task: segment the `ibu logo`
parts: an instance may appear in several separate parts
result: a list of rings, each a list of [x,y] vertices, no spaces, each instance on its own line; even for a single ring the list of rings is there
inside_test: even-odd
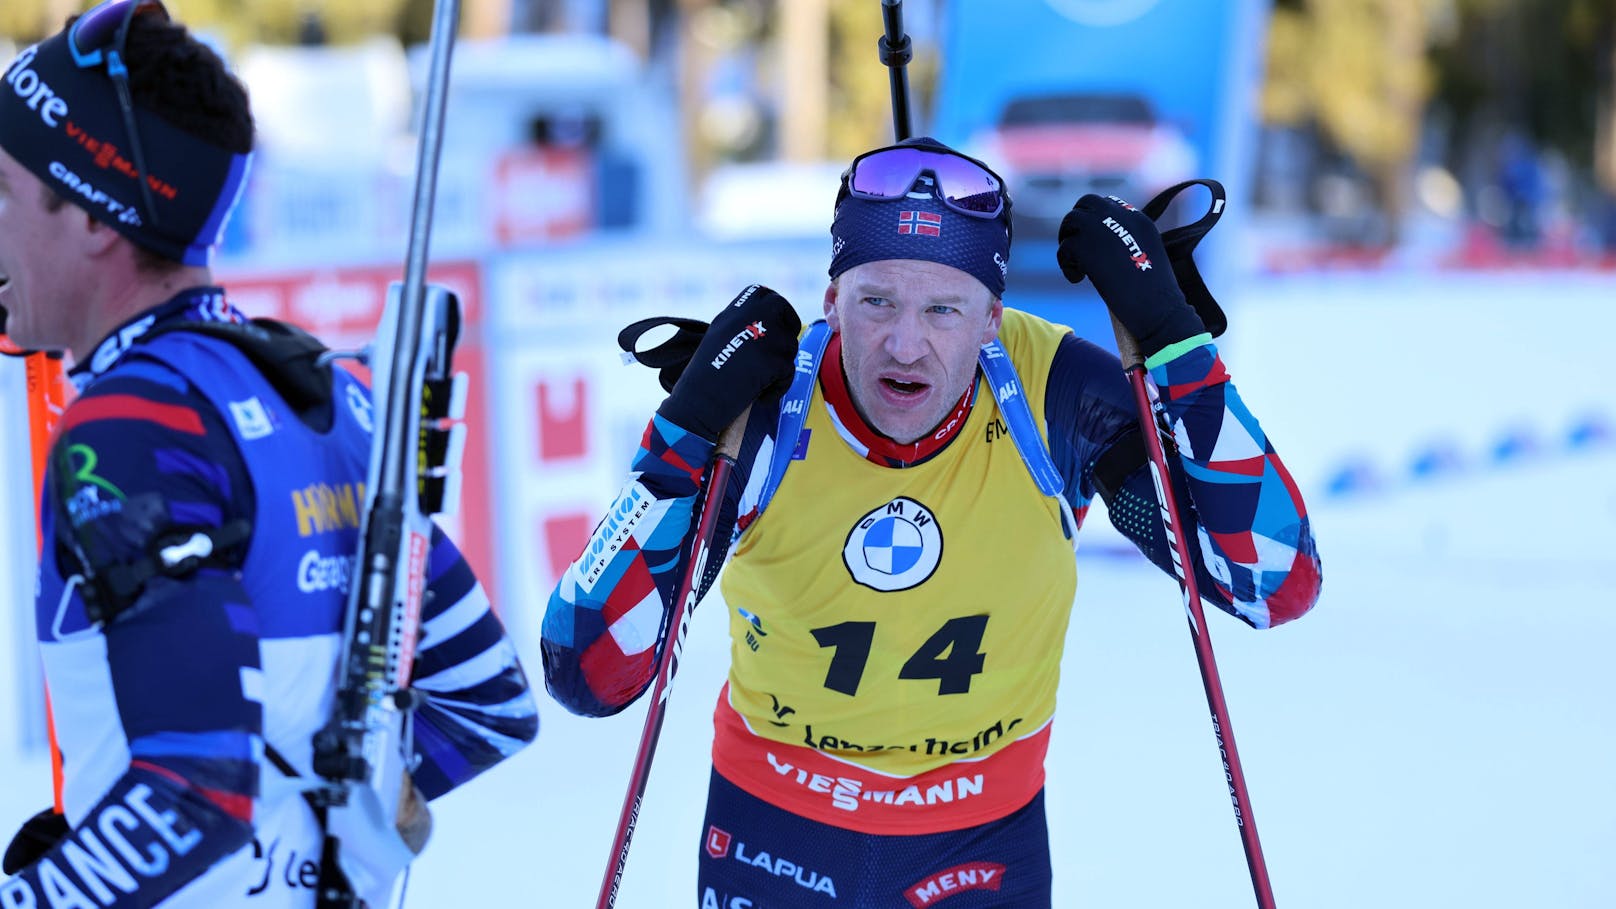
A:
[[[884,592],[892,592],[910,589],[926,581],[937,569],[943,550],[943,533],[933,513],[925,505],[906,497],[899,497],[865,514],[851,527],[844,546],[844,563],[853,579],[859,584]]]

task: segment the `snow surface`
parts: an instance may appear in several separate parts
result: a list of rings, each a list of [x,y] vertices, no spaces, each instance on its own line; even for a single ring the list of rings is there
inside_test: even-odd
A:
[[[1520,416],[1551,438],[1574,412],[1616,413],[1616,392],[1588,380],[1602,368],[1576,347],[1564,361],[1537,313],[1502,302],[1513,290],[1482,280],[1448,297],[1447,316],[1470,341],[1444,347],[1439,314],[1397,315],[1406,341],[1358,354],[1356,372],[1300,388],[1305,339],[1337,331],[1347,344],[1376,335],[1365,307],[1317,306],[1314,323],[1280,313],[1279,301],[1314,295],[1296,285],[1265,286],[1235,321],[1263,325],[1259,356],[1255,328],[1229,338],[1230,366],[1246,398],[1305,482],[1325,567],[1324,596],[1314,613],[1280,629],[1260,633],[1216,615],[1211,630],[1278,904],[1289,907],[1605,907],[1616,905],[1616,662],[1607,651],[1616,635],[1616,443],[1568,451],[1557,445],[1499,465],[1472,456],[1466,469],[1420,481],[1395,479],[1379,491],[1331,499],[1321,489],[1332,463],[1362,449],[1393,474],[1421,438],[1453,437],[1472,454]],[[1058,906],[1249,907],[1254,901],[1174,583],[1096,529],[1083,551],[1049,767],[1048,797]],[[539,742],[487,776],[435,804],[436,836],[412,876],[408,906],[593,906],[643,716],[643,704],[606,721],[575,718],[545,698]],[[693,906],[714,700],[728,661],[723,606],[715,595],[697,611],[618,905],[627,909]],[[43,805],[50,786],[42,757],[16,755],[10,741],[0,743],[0,836]],[[1576,336],[1602,340],[1613,336],[1608,279],[1597,293],[1583,288]],[[1496,345],[1499,357],[1477,363],[1476,345]],[[1361,380],[1373,386],[1355,398],[1338,384]],[[1359,291],[1383,306],[1387,291],[1377,284]],[[1425,389],[1420,398],[1397,397],[1408,381]],[[1404,384],[1385,377],[1401,363]],[[536,679],[539,655],[525,655]]]
[[[1616,904],[1616,709],[1616,664],[1608,653],[1616,622],[1607,579],[1616,574],[1616,454],[1606,451],[1314,510],[1325,564],[1325,594],[1314,613],[1279,629],[1257,633],[1223,616],[1210,625],[1277,901],[1294,907],[1603,907]],[[1049,763],[1048,798],[1058,906],[1251,906],[1251,888],[1216,754],[1193,652],[1173,583],[1138,558],[1084,555]],[[644,711],[637,707],[615,719],[586,721],[547,704],[539,743],[486,781],[446,797],[436,812],[441,836],[416,867],[411,902],[421,906],[482,905],[591,906],[600,881]],[[723,608],[712,598],[697,612],[618,904],[623,907],[692,907],[711,734],[710,714],[727,658]]]

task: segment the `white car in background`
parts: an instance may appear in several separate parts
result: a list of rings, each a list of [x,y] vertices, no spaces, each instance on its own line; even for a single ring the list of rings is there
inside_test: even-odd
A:
[[[1006,104],[995,127],[972,142],[971,149],[1005,178],[1010,192],[1018,237],[1054,237],[1063,216],[1086,193],[1115,195],[1142,206],[1161,189],[1193,177],[1198,155],[1178,125],[1160,120],[1148,99],[1136,93],[1065,92],[1018,96]]]

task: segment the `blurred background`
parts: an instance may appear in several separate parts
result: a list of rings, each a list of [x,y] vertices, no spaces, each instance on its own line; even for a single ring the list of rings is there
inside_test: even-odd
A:
[[[1616,906],[1615,662],[1596,644],[1616,632],[1616,394],[1599,345],[1616,333],[1616,0],[907,0],[915,129],[979,155],[1005,176],[1015,201],[1016,239],[1005,300],[1110,345],[1103,305],[1056,271],[1053,232],[1070,204],[1090,190],[1143,201],[1179,180],[1212,176],[1229,187],[1229,212],[1197,256],[1232,325],[1219,343],[1239,387],[1307,495],[1325,564],[1325,594],[1316,615],[1262,636],[1216,622],[1228,690],[1280,901],[1293,906]],[[773,285],[810,317],[820,312],[836,178],[851,156],[893,138],[879,0],[465,0],[433,239],[434,279],[458,289],[470,315],[460,361],[474,378],[465,498],[452,523],[538,676],[537,627],[548,592],[615,492],[660,391],[650,371],[620,365],[615,330],[649,314],[707,317],[749,282]],[[260,133],[252,179],[215,264],[241,307],[303,323],[337,345],[360,345],[374,332],[388,282],[401,277],[431,0],[174,0],[167,5],[225,55],[250,88]],[[1171,581],[1148,569],[1095,514],[1087,526],[1050,778],[1059,906],[1249,905],[1251,899]],[[418,905],[504,904],[588,905],[604,861],[640,714],[586,723],[545,702],[540,742],[509,769],[442,802],[439,840],[418,867]],[[698,618],[621,906],[690,906],[712,698],[724,673],[724,608],[715,593]],[[0,623],[0,744],[0,768],[17,783],[0,799],[0,835],[48,799],[37,666],[25,608]],[[59,27],[77,0],[2,0],[0,60]],[[33,542],[21,517],[2,536],[15,602],[28,602]],[[26,457],[0,451],[0,505],[30,514]],[[0,363],[0,423],[22,426],[21,368]],[[1167,218],[1198,218],[1207,198],[1190,191]]]

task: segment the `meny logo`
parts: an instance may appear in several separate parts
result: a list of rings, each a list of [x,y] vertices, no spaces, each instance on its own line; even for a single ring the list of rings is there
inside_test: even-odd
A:
[[[971,890],[1000,890],[1006,866],[1001,864],[986,862],[969,862],[936,873],[905,890],[905,896],[909,903],[917,909],[923,909],[951,896]]]

